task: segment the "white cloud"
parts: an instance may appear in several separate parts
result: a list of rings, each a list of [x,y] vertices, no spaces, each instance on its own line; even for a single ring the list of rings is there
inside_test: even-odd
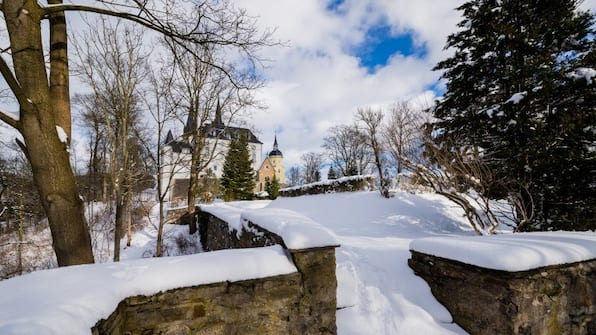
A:
[[[272,48],[263,52],[266,58],[273,60],[265,74],[270,81],[257,95],[270,107],[268,111],[255,113],[252,121],[261,132],[260,136],[266,150],[270,149],[275,129],[279,129],[278,138],[280,148],[284,153],[287,167],[298,164],[300,155],[308,151],[322,151],[320,147],[329,127],[334,125],[350,123],[357,108],[365,106],[387,106],[397,100],[409,99],[433,101],[428,86],[435,84],[439,74],[431,70],[438,60],[447,57],[443,50],[447,35],[455,30],[459,15],[454,9],[463,1],[346,0],[335,14],[325,10],[326,2],[313,0],[293,1],[243,0],[237,2],[237,6],[246,8],[249,14],[258,17],[258,24],[263,27],[277,28],[276,38],[288,42],[288,46]],[[394,35],[412,33],[417,46],[425,46],[428,51],[423,58],[393,54],[385,66],[379,67],[372,73],[360,65],[360,60],[349,52],[365,42],[367,30],[382,24],[388,25]]]

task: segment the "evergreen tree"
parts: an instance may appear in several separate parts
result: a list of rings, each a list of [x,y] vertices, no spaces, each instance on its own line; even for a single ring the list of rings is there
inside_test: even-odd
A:
[[[444,70],[443,78],[448,80],[444,99],[438,103],[434,111],[439,144],[460,147],[469,146],[483,152],[485,163],[497,175],[509,181],[507,186],[490,195],[496,198],[502,198],[513,192],[519,194],[523,200],[518,209],[518,229],[595,229],[595,159],[596,88],[593,13],[578,11],[578,0],[533,0],[529,1],[497,0],[471,0],[458,8],[465,18],[459,24],[462,30],[449,36],[446,46],[455,49],[455,55],[439,63],[435,69]],[[531,219],[526,222],[521,221],[520,212],[533,213]]]
[[[328,180],[332,180],[337,179],[337,176],[335,170],[334,171],[333,166],[331,166],[328,172],[327,180],[328,178]]]
[[[225,200],[248,200],[252,199],[255,185],[255,175],[250,158],[249,153],[247,137],[243,133],[239,138],[232,140],[225,160],[221,182],[221,186]]]
[[[279,192],[280,186],[279,181],[276,177],[275,174],[270,182],[269,179],[266,184],[266,191],[269,195],[269,199],[274,200],[279,196]]]

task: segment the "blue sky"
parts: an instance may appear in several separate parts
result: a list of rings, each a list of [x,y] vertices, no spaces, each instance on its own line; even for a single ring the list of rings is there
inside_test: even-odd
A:
[[[405,32],[397,35],[391,34],[391,27],[384,25],[380,25],[370,29],[366,34],[367,41],[355,49],[353,54],[360,59],[360,65],[368,69],[369,73],[374,73],[379,68],[386,66],[391,56],[398,53],[407,56],[415,56],[419,58],[424,58],[426,53],[424,45],[420,46],[416,45],[411,33]]]
[[[360,106],[387,109],[396,101],[408,101],[417,106],[428,107],[444,90],[443,84],[438,81],[440,74],[431,70],[437,63],[451,54],[443,49],[447,36],[455,31],[460,18],[455,8],[462,4],[462,0],[233,0],[234,5],[246,9],[247,13],[256,18],[260,29],[275,29],[275,37],[285,45],[264,49],[261,56],[269,60],[263,74],[268,83],[255,94],[269,109],[254,111],[247,122],[253,126],[264,145],[263,152],[271,149],[275,132],[288,167],[300,163],[300,156],[307,152],[322,152],[321,145],[331,126],[352,123],[354,114]],[[596,10],[596,0],[585,0],[581,6],[585,9]]]
[[[354,114],[359,107],[387,108],[396,101],[409,101],[417,106],[429,106],[444,90],[444,84],[438,81],[440,73],[431,70],[440,61],[449,56],[451,51],[444,49],[447,36],[456,31],[460,16],[456,9],[464,0],[287,0],[235,0],[238,6],[246,8],[248,13],[257,17],[261,26],[275,28],[277,39],[288,42],[286,46],[264,50],[264,56],[272,61],[265,72],[268,84],[256,95],[269,107],[267,111],[255,112],[250,121],[258,131],[258,135],[264,144],[264,151],[270,150],[275,130],[288,167],[300,163],[300,156],[307,151],[322,152],[321,144],[331,126],[352,123]],[[596,10],[596,0],[585,0],[581,8]]]
[[[280,148],[284,153],[287,166],[299,164],[301,155],[307,151],[322,152],[321,144],[331,126],[353,123],[353,115],[359,107],[373,107],[387,110],[392,103],[407,100],[419,106],[429,106],[443,88],[437,81],[441,74],[431,71],[435,64],[448,55],[442,50],[447,36],[456,29],[459,14],[453,9],[462,4],[461,0],[430,0],[422,1],[400,0],[336,0],[328,1],[306,0],[299,1],[237,0],[238,4],[259,19],[259,26],[276,28],[276,38],[286,42],[286,46],[266,50],[263,55],[272,61],[264,73],[269,82],[257,95],[269,107],[267,111],[255,113],[250,121],[259,132],[258,136],[264,144],[264,151],[270,150],[276,129]]]

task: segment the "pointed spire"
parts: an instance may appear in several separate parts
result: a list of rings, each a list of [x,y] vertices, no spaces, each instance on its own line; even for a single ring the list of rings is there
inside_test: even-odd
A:
[[[174,140],[173,135],[171,130],[169,130],[167,134],[165,139],[164,144],[167,144],[173,141]]]
[[[273,146],[273,150],[277,150],[278,152],[279,148],[278,150],[278,145],[277,141],[276,132],[275,133],[275,137]]]
[[[270,152],[269,151],[268,157],[277,156],[283,157],[283,155],[281,151],[279,150],[276,133],[275,131],[275,137],[273,146],[273,150]]]
[[[183,133],[185,134],[189,134],[193,133],[196,130],[197,126],[197,122],[195,113],[191,112],[190,112],[188,116],[187,121],[184,128]]]
[[[215,114],[215,118],[213,124],[216,125],[223,125],[221,113],[220,101],[218,97],[217,104]]]

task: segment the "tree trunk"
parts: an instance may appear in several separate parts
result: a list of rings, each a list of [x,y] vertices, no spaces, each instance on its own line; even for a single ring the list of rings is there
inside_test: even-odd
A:
[[[164,220],[164,202],[160,200],[159,207],[159,224],[156,249],[156,257],[161,257],[162,255],[163,232],[163,228],[165,223]]]
[[[124,221],[126,216],[125,215],[123,193],[120,186],[116,186],[116,193],[115,197],[116,205],[115,224],[114,237],[114,255],[113,260],[117,263],[120,259],[120,242],[123,234]]]
[[[127,216],[127,244],[126,242],[127,247],[131,247],[132,235],[132,205],[131,196],[127,197],[127,204],[126,208]]]
[[[196,196],[198,192],[198,167],[200,158],[200,154],[199,150],[193,150],[192,155],[190,170],[189,187],[188,191],[187,206],[187,213],[193,213],[196,200]]]
[[[200,145],[199,132],[197,124],[193,124],[192,127],[191,141],[192,145],[190,170],[189,187],[187,197],[187,213],[193,213],[194,209],[196,198],[198,191],[198,180],[199,166],[201,162],[201,158],[203,146]],[[198,103],[195,103],[189,112],[195,114],[194,119],[198,121]]]
[[[24,212],[23,199],[23,195],[21,192],[20,196],[19,207],[18,230],[18,237],[17,256],[18,260],[17,271],[20,276],[23,272],[22,255],[22,250],[24,239]]]
[[[66,143],[61,143],[56,130],[57,121],[48,83],[41,39],[40,23],[42,12],[35,1],[3,1],[2,7],[11,44],[15,75],[22,89],[14,93],[19,96],[21,117],[18,128],[24,138],[27,156],[31,165],[35,184],[38,191],[49,222],[53,240],[53,246],[59,266],[89,263],[93,263],[93,256],[90,238],[83,211],[83,203],[79,196],[78,190],[70,163]],[[68,72],[56,73],[64,77],[68,85]],[[50,65],[54,70],[54,61]]]

